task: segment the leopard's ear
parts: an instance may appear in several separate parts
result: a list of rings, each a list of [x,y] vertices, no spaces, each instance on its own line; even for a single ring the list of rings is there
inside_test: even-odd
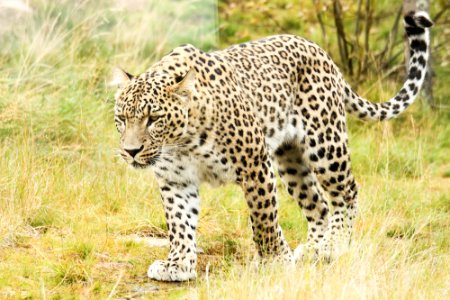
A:
[[[171,91],[176,95],[184,99],[188,99],[195,89],[195,80],[196,78],[195,71],[191,68],[184,77],[178,77],[176,78],[177,84],[171,88]]]
[[[120,89],[124,87],[134,76],[120,68],[121,67],[115,67],[112,72],[112,79],[109,84],[109,85],[113,86],[117,86]]]

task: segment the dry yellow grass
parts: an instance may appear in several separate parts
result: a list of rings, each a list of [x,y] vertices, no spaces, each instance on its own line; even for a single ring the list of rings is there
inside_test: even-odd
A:
[[[293,268],[269,265],[256,269],[252,263],[254,251],[246,206],[238,187],[231,185],[215,189],[205,186],[201,189],[202,203],[199,231],[199,277],[195,282],[166,284],[149,281],[144,274],[153,259],[164,258],[168,250],[164,247],[151,247],[133,237],[165,236],[165,221],[156,185],[150,172],[131,170],[116,154],[118,136],[113,125],[111,91],[104,86],[113,64],[128,66],[131,70],[142,71],[178,40],[171,40],[167,26],[156,26],[161,12],[154,10],[154,1],[136,12],[102,8],[102,2],[59,1],[58,5],[42,0],[30,2],[34,13],[18,17],[15,27],[0,37],[0,145],[0,299],[65,299],[69,298],[114,299],[123,297],[189,299],[445,299],[449,298],[450,174],[449,147],[450,135],[448,114],[428,112],[419,102],[401,118],[390,123],[367,124],[352,120],[350,127],[355,174],[361,185],[360,214],[357,220],[355,237],[350,251],[330,264],[304,262]],[[305,240],[306,224],[301,212],[280,186],[281,204],[281,223],[292,248]],[[397,89],[397,83],[384,83],[365,96],[372,98],[386,98]],[[438,86],[436,96],[449,97],[446,87]],[[199,46],[213,45],[214,37],[204,37]],[[182,16],[177,15],[176,20],[181,25]],[[369,85],[358,88],[363,92]],[[146,11],[145,17],[138,11]]]

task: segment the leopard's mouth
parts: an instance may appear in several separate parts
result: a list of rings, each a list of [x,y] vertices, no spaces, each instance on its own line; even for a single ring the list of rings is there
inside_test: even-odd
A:
[[[158,153],[157,155],[145,161],[144,163],[138,162],[135,159],[131,164],[132,166],[137,169],[144,169],[149,167],[155,165],[160,155]]]
[[[149,164],[137,163],[139,162],[133,161],[131,164],[134,168],[139,169],[144,169],[150,166]]]

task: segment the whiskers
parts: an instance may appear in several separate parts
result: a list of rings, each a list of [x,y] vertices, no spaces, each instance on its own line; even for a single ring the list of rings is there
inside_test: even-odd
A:
[[[128,161],[128,157],[129,158],[120,148],[116,148],[114,152],[114,157],[120,157],[126,161]]]
[[[131,165],[136,168],[144,168],[150,166],[157,165],[164,162],[171,163],[175,161],[180,159],[180,156],[189,157],[193,156],[193,150],[199,146],[198,142],[194,142],[190,141],[183,141],[167,144],[162,145],[159,150],[155,152],[155,148],[145,150],[133,159],[126,153],[120,148],[115,149],[114,157],[120,157],[127,163]]]

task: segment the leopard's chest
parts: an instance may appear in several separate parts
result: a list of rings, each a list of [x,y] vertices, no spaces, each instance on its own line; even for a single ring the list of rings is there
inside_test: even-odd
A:
[[[197,184],[204,183],[208,183],[212,185],[220,185],[229,182],[234,182],[236,179],[234,168],[230,160],[223,155],[212,150],[211,148],[204,147],[193,150],[174,154],[158,162],[154,168],[156,175],[170,181],[179,182],[194,182]]]

